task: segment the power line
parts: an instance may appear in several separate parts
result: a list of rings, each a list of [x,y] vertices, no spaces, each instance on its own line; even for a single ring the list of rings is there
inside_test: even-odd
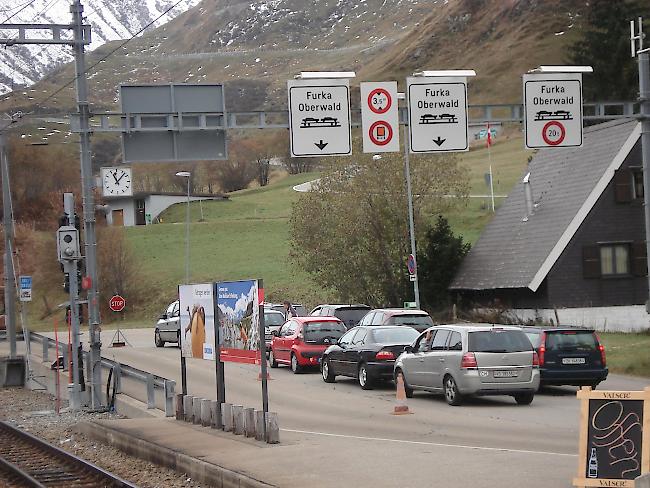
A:
[[[142,28],[103,57],[101,59],[85,69],[84,75],[88,74],[92,70],[101,63],[105,61],[109,57],[122,48],[140,34],[153,25],[183,1],[184,0],[177,0],[174,4]],[[54,97],[66,88],[73,84],[77,78],[76,76],[44,99],[36,104],[37,107],[45,103]]]
[[[33,22],[40,16],[44,14],[60,1],[61,0],[51,0],[51,2],[43,7],[40,12],[36,13],[33,17],[31,22]]]
[[[20,8],[20,9],[6,19],[5,20],[2,24],[5,24],[10,20],[28,7],[32,5],[36,0],[31,0]]]

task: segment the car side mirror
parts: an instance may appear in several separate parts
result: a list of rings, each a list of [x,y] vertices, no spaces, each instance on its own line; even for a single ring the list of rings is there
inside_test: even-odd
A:
[[[273,336],[279,337],[279,331],[277,330],[273,330],[271,333],[272,337]]]
[[[404,351],[408,353],[413,353],[414,350],[413,347],[414,346],[408,345],[404,347]]]
[[[163,313],[160,317],[160,319],[165,320],[168,318],[167,313]]]

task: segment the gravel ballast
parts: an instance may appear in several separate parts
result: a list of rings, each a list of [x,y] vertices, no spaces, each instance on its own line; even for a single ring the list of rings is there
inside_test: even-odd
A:
[[[8,421],[24,430],[84,459],[142,488],[207,488],[211,485],[200,484],[181,473],[130,456],[108,445],[103,444],[73,431],[73,427],[80,422],[88,421],[118,419],[123,417],[114,413],[67,412],[67,402],[62,403],[60,415],[55,414],[55,398],[48,393],[19,388],[1,388],[0,393],[0,420]]]

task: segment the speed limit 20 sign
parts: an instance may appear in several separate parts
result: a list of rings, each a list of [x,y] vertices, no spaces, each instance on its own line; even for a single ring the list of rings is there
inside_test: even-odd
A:
[[[366,153],[399,152],[399,125],[397,101],[397,82],[365,82],[360,84],[362,116],[363,150]]]
[[[530,74],[524,75],[523,81],[525,112],[525,139],[527,148],[570,147],[577,147],[582,146],[583,140],[582,111],[582,76],[578,73],[546,73],[542,74]]]

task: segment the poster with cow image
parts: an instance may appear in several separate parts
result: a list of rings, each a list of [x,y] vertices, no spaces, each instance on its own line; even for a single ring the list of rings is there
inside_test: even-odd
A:
[[[216,283],[217,295],[217,311],[219,327],[220,349],[220,357],[222,361],[226,361],[255,364],[259,362],[259,315],[260,293],[257,280],[247,280],[245,281],[221,282]]]
[[[213,294],[214,286],[212,282],[203,284],[179,285],[180,319],[181,354],[187,358],[195,358],[211,360],[215,359],[214,349],[215,341],[214,298]]]

